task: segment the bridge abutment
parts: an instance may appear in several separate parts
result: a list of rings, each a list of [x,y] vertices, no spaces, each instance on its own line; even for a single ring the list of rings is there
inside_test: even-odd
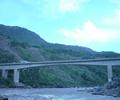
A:
[[[112,72],[112,65],[107,65],[107,69],[108,77],[108,82],[111,82],[112,80],[113,75]]]

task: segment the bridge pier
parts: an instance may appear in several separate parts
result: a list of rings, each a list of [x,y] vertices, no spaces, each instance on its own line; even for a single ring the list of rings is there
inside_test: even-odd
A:
[[[8,76],[8,70],[3,69],[2,72],[2,77],[6,79]]]
[[[113,75],[112,72],[112,65],[107,65],[108,78],[108,82],[111,82],[112,80]]]
[[[19,82],[19,70],[18,69],[14,69],[14,75],[13,79],[15,84],[18,84]]]

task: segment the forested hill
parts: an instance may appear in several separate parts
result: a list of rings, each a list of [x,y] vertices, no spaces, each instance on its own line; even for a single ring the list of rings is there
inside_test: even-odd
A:
[[[0,23],[0,34],[6,37],[10,37],[12,39],[22,43],[22,42],[27,43],[33,45],[37,45],[46,44],[46,41],[44,40],[39,36],[35,33],[27,29],[15,26],[9,26],[1,25]]]
[[[30,31],[27,29],[16,26],[10,26],[0,25],[0,52],[8,53],[9,56],[10,54],[14,56],[19,60],[36,61],[47,60],[51,60],[68,59],[73,59],[88,58],[105,57],[114,57],[119,56],[119,54],[112,52],[98,52],[94,51],[91,49],[85,47],[73,46],[57,44],[51,44],[47,42],[39,36],[34,32]],[[4,59],[7,59],[3,57],[1,57]],[[12,61],[8,61],[6,62],[11,62]],[[0,62],[2,62],[1,60]],[[3,61],[5,62],[7,61]]]
[[[27,29],[16,26],[10,26],[0,25],[0,63],[15,62],[19,62],[30,61],[34,62],[35,61],[54,60],[73,59],[77,59],[94,58],[113,57],[120,57],[120,54],[119,54],[112,52],[97,52],[85,47],[56,44],[49,43],[47,42],[34,32],[30,31]],[[81,68],[76,66],[66,66],[68,67],[63,66],[59,67],[57,66],[55,67],[48,67],[41,69],[30,69],[22,71],[21,72],[21,81],[26,84],[36,87],[46,86],[63,87],[75,86],[88,85],[93,85],[98,83],[102,84],[106,80],[105,73],[105,69],[102,69],[102,67],[99,69],[95,67],[90,68],[86,67]],[[119,74],[118,70],[116,73]],[[98,74],[96,76],[96,73],[100,73]]]

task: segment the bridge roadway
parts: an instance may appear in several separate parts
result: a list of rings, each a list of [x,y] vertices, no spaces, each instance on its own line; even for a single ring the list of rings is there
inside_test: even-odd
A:
[[[2,77],[7,78],[8,72],[8,70],[14,70],[13,80],[15,84],[18,84],[19,82],[19,73],[20,69],[30,68],[39,67],[49,66],[64,65],[94,65],[107,66],[108,77],[108,81],[111,81],[112,79],[112,66],[119,65],[120,65],[120,58],[103,58],[99,59],[88,59],[72,60],[64,60],[52,61],[48,61],[34,62],[18,63],[0,63],[0,70],[2,70]]]

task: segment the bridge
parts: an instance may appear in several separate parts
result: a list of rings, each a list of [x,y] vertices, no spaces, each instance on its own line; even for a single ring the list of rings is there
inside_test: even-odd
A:
[[[49,66],[64,65],[95,65],[106,66],[107,68],[108,81],[110,82],[112,79],[112,66],[120,65],[120,58],[103,58],[99,59],[88,59],[72,60],[64,60],[54,61],[50,61],[34,62],[18,63],[0,63],[0,70],[2,70],[2,77],[7,78],[8,74],[8,70],[12,70],[14,71],[13,80],[15,84],[18,84],[19,82],[19,76],[20,78],[19,72],[21,69],[30,68],[40,67]]]

